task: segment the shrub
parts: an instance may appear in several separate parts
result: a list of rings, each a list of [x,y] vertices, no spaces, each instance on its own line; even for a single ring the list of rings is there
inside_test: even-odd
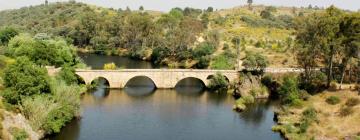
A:
[[[266,58],[266,57],[262,55],[259,53],[257,53],[247,52],[246,56],[243,61],[243,65],[247,68],[254,69],[258,69],[262,70],[262,69],[266,68],[269,63]]]
[[[330,85],[329,90],[336,91],[337,89],[337,82],[335,81],[331,81]]]
[[[75,73],[75,69],[68,65],[64,65],[61,70],[58,74],[59,78],[63,79],[68,85],[75,84],[79,83],[78,82],[78,78]]]
[[[45,68],[40,67],[36,65],[32,62],[26,57],[20,57],[16,60],[15,64],[13,64],[7,67],[4,71],[4,77],[3,75],[4,85],[8,91],[7,91],[4,97],[6,101],[13,104],[17,104],[20,100],[21,95],[22,96],[30,96],[38,94],[49,93],[50,93],[49,77]]]
[[[196,64],[196,68],[201,68],[199,69],[207,68],[209,65],[210,61],[210,57],[206,56],[202,56],[204,57],[200,57],[198,60],[198,63]]]
[[[104,70],[115,70],[117,67],[115,63],[108,63],[104,64]]]
[[[234,69],[235,59],[234,57],[229,57],[229,54],[228,56],[225,52],[213,58],[213,60],[211,64],[211,68],[214,69]]]
[[[360,100],[357,98],[351,97],[353,98],[350,98],[346,101],[345,105],[349,107],[352,107],[358,105],[360,102]]]
[[[228,87],[229,83],[226,79],[227,78],[220,73],[216,73],[210,80],[209,87],[212,90],[226,89]]]
[[[193,53],[192,51],[194,57],[196,58],[200,58],[200,57],[212,54],[215,50],[215,48],[214,44],[207,42],[205,42],[200,44],[195,48],[193,49]]]
[[[25,140],[29,137],[25,130],[23,129],[18,128],[14,127],[11,127],[10,130],[11,135],[12,135],[14,140]]]
[[[311,107],[309,108],[308,108],[302,112],[302,116],[300,126],[299,125],[300,131],[301,133],[305,133],[312,122],[316,121],[317,119],[317,113],[315,109],[316,108]]]
[[[162,47],[158,47],[154,49],[153,50],[153,51],[151,55],[151,59],[153,63],[157,64],[161,63],[162,60],[170,54],[170,50],[168,48]]]
[[[262,76],[261,83],[266,86],[270,86],[272,82],[273,81],[271,76],[269,75],[265,75],[263,78]]]
[[[244,101],[243,103],[246,104],[251,104],[255,102],[255,100],[254,96],[250,95],[242,97]]]
[[[323,87],[325,87],[325,82],[326,84],[327,77],[325,73],[319,71],[315,71],[307,78],[306,79],[304,75],[301,75],[301,79],[300,88],[305,90],[309,93],[312,94],[320,92],[322,89],[323,91]]]
[[[340,108],[340,116],[345,117],[350,115],[354,112],[352,107],[344,106]]]
[[[52,95],[37,95],[33,97],[28,97],[23,99],[21,107],[22,112],[29,121],[31,125],[34,130],[44,130],[48,134],[54,133],[58,133],[63,126],[68,122],[76,115],[78,114],[80,107],[80,87],[75,85],[67,86],[64,81],[53,80],[51,86],[52,84]]]
[[[309,108],[308,108],[302,112],[303,118],[303,120],[308,120],[315,121],[317,118],[317,113],[315,109],[316,108],[311,107]]]
[[[283,78],[283,82],[279,89],[278,90],[279,95],[280,95],[281,100],[283,104],[295,105],[295,103],[297,104],[302,101],[299,101],[300,98],[297,77],[288,75]]]
[[[327,98],[326,101],[328,104],[334,105],[340,103],[340,98],[336,96],[331,96]]]
[[[15,29],[10,27],[6,27],[0,30],[0,44],[7,45],[7,44],[11,38],[12,38],[19,34],[19,32]]]

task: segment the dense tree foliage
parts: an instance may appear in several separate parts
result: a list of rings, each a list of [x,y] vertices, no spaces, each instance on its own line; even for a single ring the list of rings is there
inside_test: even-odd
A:
[[[61,39],[50,39],[46,37],[39,35],[35,36],[34,38],[27,34],[22,34],[17,36],[10,40],[8,45],[6,48],[6,55],[13,57],[25,56],[29,58],[35,63],[42,66],[53,65],[57,67],[66,64],[74,65],[80,62],[77,60],[74,48],[65,41]]]
[[[7,44],[11,38],[12,38],[19,34],[19,32],[13,28],[10,27],[6,27],[0,30],[0,44],[4,45],[8,45]]]
[[[229,81],[227,80],[225,76],[220,73],[217,73],[211,77],[210,78],[209,86],[208,87],[212,90],[216,90],[227,89],[228,85],[229,85]]]
[[[350,60],[359,61],[359,55],[360,40],[359,36],[360,32],[359,28],[360,14],[358,13],[346,13],[332,6],[327,9],[323,12],[315,13],[313,15],[305,17],[299,17],[296,27],[297,30],[296,35],[296,45],[297,43],[296,51],[298,63],[305,69],[304,77],[304,81],[308,83],[312,82],[312,78],[317,73],[315,69],[320,67],[325,66],[327,78],[327,85],[328,87],[333,79],[340,81],[343,81],[346,68],[351,73],[358,73],[355,75],[348,75],[348,79],[357,79],[351,77],[357,77],[359,73],[356,72],[359,68],[356,63],[348,63]]]
[[[262,55],[259,53],[248,52],[246,56],[243,61],[243,65],[247,68],[257,70],[262,70],[267,67],[268,63],[269,63],[266,58],[266,57]]]
[[[19,57],[14,64],[11,65],[6,68],[3,75],[4,83],[5,88],[7,88],[3,95],[4,98],[10,103],[15,104],[19,102],[23,96],[29,96],[46,93],[51,93],[50,89],[49,78],[46,69],[40,67],[36,65],[32,62],[26,57]]]
[[[133,58],[146,59],[151,56],[154,50],[169,50],[169,54],[160,57],[169,57],[175,61],[181,61],[182,57],[180,52],[189,50],[193,45],[208,23],[206,13],[214,11],[209,7],[207,12],[199,9],[187,8],[183,9],[179,8],[172,9],[169,13],[163,14],[158,18],[142,10],[144,7],[140,7],[141,12],[126,10],[125,11],[102,8],[95,8],[81,3],[69,2],[64,3],[53,3],[46,6],[40,6],[28,7],[18,10],[1,12],[0,25],[17,25],[16,27],[34,34],[41,33],[47,33],[54,36],[62,36],[68,41],[79,47],[85,47],[99,53],[103,53],[107,51],[112,53],[117,54],[119,49],[123,50],[127,50],[127,54]],[[154,60],[162,61],[161,59],[151,58]],[[44,45],[45,48],[49,46]]]

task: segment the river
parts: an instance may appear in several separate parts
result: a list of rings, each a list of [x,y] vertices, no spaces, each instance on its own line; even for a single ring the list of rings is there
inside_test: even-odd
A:
[[[159,140],[165,139],[170,140],[231,140],[235,139],[252,140],[278,140],[282,139],[279,133],[275,133],[271,131],[271,127],[276,123],[273,120],[275,104],[267,101],[261,101],[249,107],[245,112],[239,113],[232,111],[232,107],[235,101],[232,96],[224,93],[213,93],[202,90],[202,83],[194,79],[187,79],[180,82],[175,90],[153,90],[153,86],[151,80],[144,78],[138,78],[130,81],[127,88],[120,90],[111,90],[100,87],[96,90],[87,92],[82,98],[82,118],[78,120],[74,120],[61,130],[61,132],[49,139],[58,140]],[[80,54],[85,63],[95,69],[101,68],[104,63],[113,62],[120,66],[127,68],[157,68],[157,66],[147,62],[128,59],[129,58],[110,56],[103,56],[92,54]]]

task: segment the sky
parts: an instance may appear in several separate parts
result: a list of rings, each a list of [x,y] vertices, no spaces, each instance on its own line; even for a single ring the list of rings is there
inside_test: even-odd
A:
[[[210,6],[216,9],[220,9],[231,8],[237,6],[246,4],[246,0],[75,0],[78,2],[82,2],[86,3],[100,6],[105,7],[120,8],[124,9],[128,6],[132,9],[138,9],[142,5],[147,10],[168,11],[174,7],[179,7],[183,8],[186,7],[190,7],[204,9]],[[360,0],[253,0],[254,4],[258,4],[280,6],[286,6],[307,7],[310,3],[313,7],[316,5],[320,7],[327,7],[331,5],[334,5],[340,8],[350,10],[356,11],[360,9]],[[46,0],[0,0],[0,10],[11,9],[15,9],[20,8],[25,6],[42,4]],[[65,1],[69,1],[67,0],[47,0],[50,2]]]

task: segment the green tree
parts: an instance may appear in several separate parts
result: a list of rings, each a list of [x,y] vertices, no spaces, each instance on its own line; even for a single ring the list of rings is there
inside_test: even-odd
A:
[[[249,10],[253,9],[252,8],[252,6],[253,0],[247,0]]]
[[[327,82],[327,86],[330,86],[330,82],[332,81],[333,77],[333,68],[334,58],[335,54],[339,51],[338,47],[339,39],[338,41],[339,23],[340,19],[343,14],[340,10],[333,6],[332,6],[328,8],[327,8],[325,13],[324,14],[319,20],[318,30],[318,34],[320,46],[322,46],[325,53],[326,54],[324,54],[327,65],[327,74],[328,78]]]
[[[144,7],[142,6],[140,6],[139,9],[140,11],[144,11]]]
[[[309,77],[312,77],[313,70],[322,62],[324,62],[324,64],[327,68],[327,86],[329,86],[333,78],[333,70],[334,56],[339,53],[340,48],[339,41],[339,23],[340,19],[343,15],[343,12],[331,5],[325,12],[321,13],[317,13],[307,17],[299,17],[303,20],[299,20],[296,27],[297,31],[296,39],[297,45],[296,51],[297,49],[298,62],[302,65],[305,70],[305,78],[308,82]]]
[[[58,67],[63,65],[65,64],[74,65],[77,63],[76,58],[75,50],[72,46],[67,44],[67,42],[61,39],[55,39],[57,40],[52,39],[46,40],[47,39],[36,40],[30,36],[23,34],[25,35],[20,35],[15,37],[11,40],[10,40],[6,53],[9,56],[17,57],[21,56],[25,56],[29,58],[35,63],[39,65],[44,66],[50,65]]]
[[[297,77],[287,75],[289,76],[285,76],[282,80],[283,81],[282,84],[278,90],[278,92],[282,101],[283,104],[296,105],[299,101],[300,98],[298,85],[298,81]]]
[[[210,81],[209,86],[209,87],[211,90],[215,90],[226,89],[228,87],[229,83],[225,76],[220,73],[217,73],[211,77],[209,83]]]
[[[247,52],[246,56],[243,61],[243,64],[246,68],[251,69],[258,70],[262,70],[266,68],[269,63],[266,58],[266,57],[262,55],[259,53],[257,53]]]
[[[47,72],[45,68],[42,68],[36,65],[32,62],[26,57],[19,57],[14,64],[11,65],[7,67],[4,71],[3,80],[4,78],[4,85],[7,89],[8,90],[3,97],[10,103],[15,104],[19,102],[22,96],[29,96],[46,93],[50,93],[49,76],[48,78]]]
[[[0,44],[5,45],[7,45],[10,39],[14,37],[19,34],[19,32],[13,28],[9,27],[6,27],[0,30]]]
[[[65,64],[67,65],[63,65],[60,72],[58,74],[59,78],[63,80],[64,80],[67,85],[78,84],[79,80],[78,82],[78,78],[75,73],[75,69],[69,65]]]
[[[206,12],[213,12],[214,10],[214,8],[212,7],[208,7],[206,10]]]
[[[342,18],[340,22],[339,29],[340,42],[340,46],[342,46],[340,50],[339,49],[341,58],[340,57],[342,63],[340,65],[341,70],[341,74],[340,89],[343,82],[345,74],[345,71],[351,59],[358,59],[359,62],[360,46],[360,15],[359,13],[355,13],[353,14],[349,14]]]
[[[273,13],[277,11],[277,9],[276,8],[272,6],[267,6],[269,7],[265,7],[265,9],[261,11],[260,16],[264,19],[269,19],[270,20],[274,18]]]

